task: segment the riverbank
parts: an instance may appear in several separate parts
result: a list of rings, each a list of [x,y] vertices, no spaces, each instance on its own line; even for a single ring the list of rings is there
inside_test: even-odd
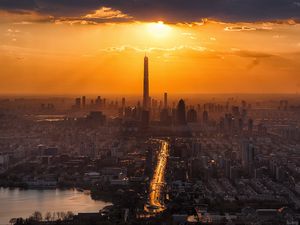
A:
[[[32,215],[32,213],[36,211],[40,211],[44,215],[48,212],[66,212],[70,211],[74,213],[74,214],[88,212],[98,212],[105,207],[113,204],[114,203],[104,200],[96,200],[92,199],[91,195],[74,189],[60,190],[62,189],[35,190],[31,189],[9,188],[0,188],[0,225],[9,224],[9,220],[12,218],[18,218],[20,217],[27,218]]]

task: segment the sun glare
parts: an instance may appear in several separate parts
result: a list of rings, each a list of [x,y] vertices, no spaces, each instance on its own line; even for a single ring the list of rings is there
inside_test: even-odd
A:
[[[163,21],[160,21],[156,22],[150,23],[147,25],[147,29],[149,33],[153,36],[157,38],[161,38],[166,37],[169,35],[172,28],[168,25],[166,25]]]

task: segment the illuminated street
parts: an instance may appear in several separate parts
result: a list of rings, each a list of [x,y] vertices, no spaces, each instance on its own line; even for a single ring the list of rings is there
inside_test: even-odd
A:
[[[162,190],[164,186],[165,176],[164,178],[165,172],[165,168],[167,163],[167,159],[169,154],[169,146],[167,142],[165,141],[161,141],[161,148],[159,154],[157,158],[158,159],[156,167],[150,185],[149,201],[149,205],[146,208],[147,211],[153,213],[157,213],[162,211],[166,208],[163,202],[163,196],[161,196]]]

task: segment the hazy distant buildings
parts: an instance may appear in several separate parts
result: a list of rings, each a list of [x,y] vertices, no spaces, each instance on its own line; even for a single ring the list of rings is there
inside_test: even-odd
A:
[[[92,111],[88,114],[86,118],[87,122],[89,122],[94,125],[102,125],[104,124],[106,120],[106,116],[100,111]]]

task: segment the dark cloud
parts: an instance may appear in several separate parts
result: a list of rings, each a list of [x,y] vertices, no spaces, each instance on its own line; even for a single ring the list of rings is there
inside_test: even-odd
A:
[[[189,22],[198,21],[203,18],[211,18],[226,21],[257,21],[293,19],[299,19],[300,15],[300,7],[295,2],[295,0],[168,0],[80,0],[0,0],[0,8],[4,10],[13,10],[18,11],[27,10],[31,10],[56,17],[76,17],[84,15],[102,7],[109,7],[121,11],[126,14],[131,16],[136,20],[163,20],[171,22]]]
[[[247,67],[248,70],[251,70],[260,64],[261,61],[258,59],[256,58],[252,60],[252,61]]]
[[[16,0],[0,0],[0,9],[8,11],[16,12],[21,13],[26,13],[26,11],[29,11],[38,10],[38,5],[37,5],[35,0],[20,0],[22,1]]]
[[[256,58],[266,58],[275,57],[275,55],[267,53],[261,52],[250,51],[242,50],[235,50],[230,53],[232,53],[239,56],[243,57]]]

